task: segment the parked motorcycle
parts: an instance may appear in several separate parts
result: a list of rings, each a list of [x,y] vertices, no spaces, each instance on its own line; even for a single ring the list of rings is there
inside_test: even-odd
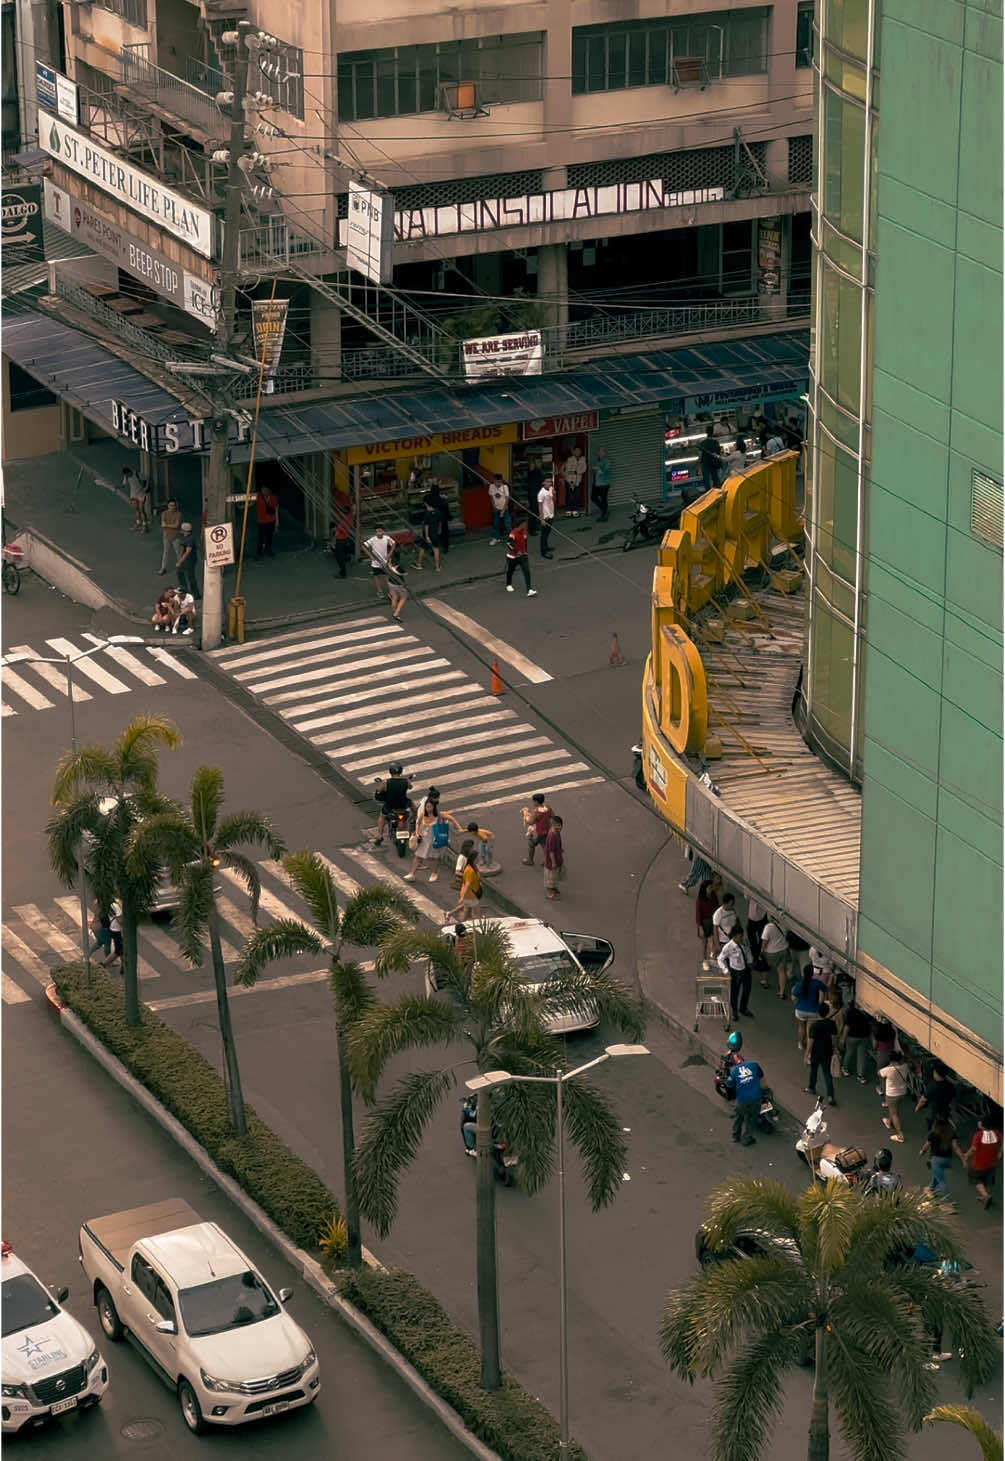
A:
[[[652,505],[645,504],[633,493],[634,506],[632,523],[626,533],[621,549],[627,553],[638,541],[649,542],[660,539],[665,532],[678,527],[682,510],[680,506],[672,507],[663,503]]]
[[[505,1142],[501,1140],[493,1127],[493,1171],[495,1178],[505,1186],[510,1187],[514,1185],[515,1171],[518,1161],[516,1155],[508,1151]],[[473,1140],[476,1132],[477,1116],[477,1098],[474,1094],[462,1099],[461,1106],[460,1128],[466,1156],[477,1158],[476,1148],[465,1139],[466,1130]]]
[[[633,776],[636,786],[642,791],[647,791],[647,784],[645,779],[643,758],[644,752],[641,744],[636,744],[631,747],[633,758]]]
[[[762,1084],[761,1104],[755,1125],[759,1134],[772,1134],[778,1123],[778,1112],[773,1099],[773,1093],[770,1087]],[[714,1086],[717,1094],[729,1103],[735,1100],[735,1093],[728,1081],[728,1073],[735,1060],[733,1049],[728,1049],[721,1058],[714,1071]]]
[[[824,1182],[833,1178],[854,1185],[859,1181],[867,1162],[866,1154],[862,1149],[854,1147],[842,1147],[830,1140],[822,1098],[818,1098],[814,1110],[808,1118],[795,1146],[797,1152],[807,1163],[816,1178]]]

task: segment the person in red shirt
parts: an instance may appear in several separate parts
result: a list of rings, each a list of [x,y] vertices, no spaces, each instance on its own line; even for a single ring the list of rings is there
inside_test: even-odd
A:
[[[561,833],[563,824],[561,817],[556,814],[552,818],[551,825],[546,836],[544,850],[544,880],[547,899],[556,900],[561,897],[557,884],[564,876],[564,852]]]
[[[274,556],[272,544],[274,533],[278,525],[278,498],[270,488],[262,486],[258,489],[255,502],[257,533],[256,559],[261,559],[264,550],[270,556]]]
[[[521,569],[528,597],[535,596],[537,591],[532,587],[527,552],[527,530],[522,522],[515,522],[507,538],[506,555],[506,592],[514,592],[512,580],[518,565]]]
[[[997,1167],[1002,1158],[1003,1148],[1003,1139],[1001,1131],[995,1129],[989,1118],[981,1118],[966,1153],[958,1152],[964,1165],[968,1167],[969,1183],[975,1187],[985,1209],[989,1208],[992,1200],[990,1189],[994,1186]]]
[[[712,918],[720,903],[711,881],[705,881],[700,886],[695,905],[695,916],[698,938],[702,948],[703,969],[710,968],[710,949],[714,930]]]
[[[532,806],[524,808],[522,813],[527,841],[527,856],[524,860],[525,865],[534,865],[536,848],[544,845],[552,822],[552,810],[546,801],[544,794],[535,792],[531,797]]]

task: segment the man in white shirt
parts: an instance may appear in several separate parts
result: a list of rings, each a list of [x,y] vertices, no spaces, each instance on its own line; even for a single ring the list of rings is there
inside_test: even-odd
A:
[[[509,501],[510,489],[501,474],[496,473],[493,482],[489,484],[488,490],[493,512],[493,537],[490,541],[490,546],[494,546],[506,538],[510,527]]]
[[[383,527],[379,527],[374,535],[367,539],[363,545],[370,558],[371,571],[378,598],[382,598],[386,590],[387,564],[395,541],[388,535]]]
[[[761,985],[767,989],[770,985],[770,976],[773,972],[777,980],[779,997],[786,1000],[788,996],[788,980],[791,963],[787,937],[784,932],[773,919],[769,919],[761,933],[761,955],[767,967],[765,974],[761,978]]]
[[[777,454],[781,452],[786,448],[777,428],[773,425],[769,436],[765,446],[765,456],[769,457]]]
[[[567,488],[566,506],[570,512],[579,513],[582,509],[582,482],[587,470],[587,463],[581,448],[577,445],[565,461],[562,472]]]
[[[738,926],[738,920],[735,908],[735,899],[733,894],[727,892],[713,915],[713,924],[717,948],[721,950],[731,936],[734,926]]]
[[[173,623],[171,632],[176,635],[180,632],[185,636],[192,635],[197,614],[197,609],[194,597],[189,591],[179,590],[176,602],[175,618]],[[181,626],[184,619],[184,627]]]
[[[549,543],[555,511],[554,486],[552,477],[546,477],[538,494],[538,513],[540,520],[540,546],[541,556],[548,559],[552,558],[553,554],[549,549]]]
[[[741,929],[737,924],[730,939],[726,942],[717,958],[718,965],[722,972],[730,977],[730,1002],[731,1016],[735,1020],[740,1016],[750,1016],[749,999],[751,988],[751,966]]]

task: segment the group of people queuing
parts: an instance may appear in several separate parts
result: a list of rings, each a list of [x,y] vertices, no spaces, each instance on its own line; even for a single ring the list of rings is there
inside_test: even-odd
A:
[[[715,422],[706,424],[706,434],[698,446],[699,466],[704,490],[710,490],[745,469],[751,441],[756,439],[763,459],[788,450],[801,451],[804,437],[796,417],[789,417],[786,422],[770,421],[762,414],[754,418],[749,433],[740,430],[736,432],[733,446],[727,456],[716,434]]]
[[[711,969],[713,959],[729,983],[730,1018],[735,1022],[755,1017],[750,1002],[755,973],[761,987],[792,1005],[796,1028],[796,1044],[806,1071],[804,1091],[836,1106],[835,1078],[846,1077],[866,1086],[872,1079],[882,1103],[880,1117],[892,1143],[905,1144],[904,1112],[911,1099],[912,1063],[893,1024],[882,1014],[871,1014],[856,1003],[854,981],[823,952],[785,931],[779,916],[748,899],[746,921],[741,918],[736,899],[710,865],[694,853],[691,874],[678,885],[686,893],[696,886],[695,921],[703,969]],[[949,1197],[948,1175],[954,1160],[960,1160],[984,1208],[989,1206],[997,1169],[1004,1153],[1001,1114],[990,1108],[981,1116],[968,1146],[960,1140],[954,1115],[961,1094],[948,1069],[939,1061],[917,1067],[926,1077],[920,1097],[916,1080],[913,1111],[926,1113],[927,1135],[921,1150],[931,1170],[930,1189],[943,1198]]]

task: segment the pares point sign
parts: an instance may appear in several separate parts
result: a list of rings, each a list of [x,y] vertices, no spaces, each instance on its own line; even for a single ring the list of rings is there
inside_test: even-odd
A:
[[[2,222],[2,243],[4,249],[17,249],[16,262],[36,262],[44,259],[42,225],[41,190],[37,184],[3,189],[0,195],[0,218]]]
[[[216,568],[227,566],[235,561],[234,552],[233,529],[231,524],[216,524],[205,529],[205,561],[207,567]]]

